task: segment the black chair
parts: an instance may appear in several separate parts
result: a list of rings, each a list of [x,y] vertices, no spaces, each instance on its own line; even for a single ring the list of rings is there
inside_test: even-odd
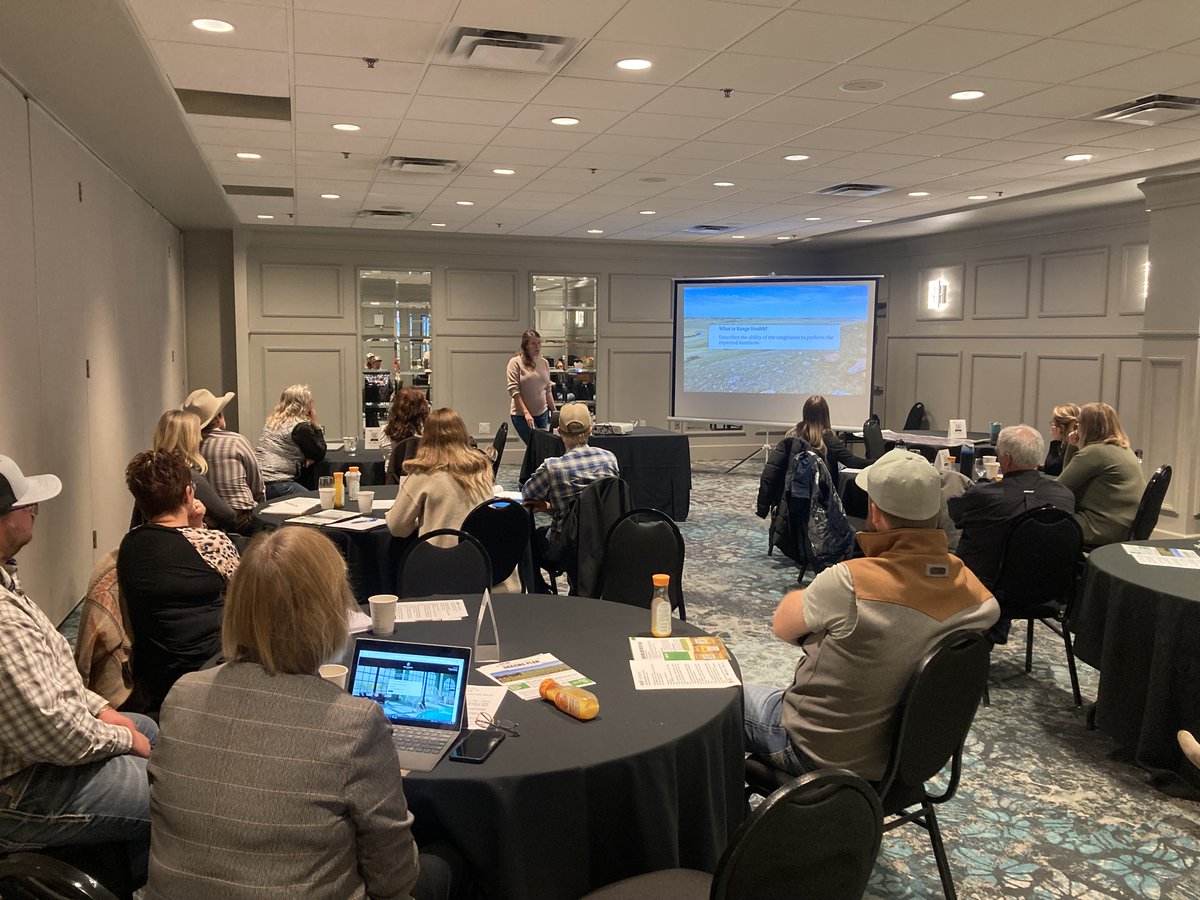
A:
[[[649,609],[653,593],[652,576],[657,573],[667,573],[671,579],[669,591],[673,610],[678,610],[679,619],[686,621],[686,610],[682,589],[685,545],[678,527],[666,513],[650,508],[636,508],[621,516],[608,531],[603,550],[601,598],[620,602]]]
[[[926,428],[927,422],[927,414],[923,403],[918,401],[911,408],[903,426],[902,431],[920,430]]]
[[[93,877],[68,863],[42,853],[21,852],[0,857],[0,896],[6,900],[117,900],[116,896]]]
[[[885,453],[885,445],[879,420],[877,417],[873,416],[864,422],[863,431],[866,458],[872,461],[876,460]]]
[[[497,472],[505,449],[510,426],[508,422],[503,422],[498,428],[492,444],[495,455],[492,461],[493,477],[495,478]]]
[[[1147,483],[1131,528],[1130,540],[1148,540],[1157,524],[1163,502],[1171,481],[1172,469],[1171,465],[1161,465]]]
[[[720,900],[794,900],[798,898],[820,898],[824,900],[861,900],[882,841],[882,813],[878,797],[868,782],[843,769],[824,769],[792,779],[775,791],[754,810],[733,835],[712,875],[688,869],[661,870],[629,878],[586,895],[585,900],[630,900],[684,898]]]
[[[632,496],[628,483],[616,476],[608,476],[592,482],[584,487],[575,499],[563,521],[563,529],[560,539],[562,550],[561,561],[556,569],[547,569],[552,590],[557,593],[557,575],[567,574],[570,593],[576,596],[601,597],[602,589],[604,543],[610,529],[621,516],[633,509]]]
[[[397,591],[402,598],[424,597],[442,594],[480,594],[492,585],[492,565],[484,546],[475,536],[456,529],[438,529],[422,535],[407,548],[399,564],[396,581]],[[449,547],[441,547],[431,541],[442,536],[457,538],[457,543]]]
[[[412,436],[401,441],[393,447],[385,479],[385,484],[395,485],[403,475],[403,463],[414,456],[419,446],[420,436]]]
[[[1002,615],[1012,619],[1027,619],[1025,672],[1031,672],[1035,621],[1039,620],[1064,640],[1075,705],[1083,706],[1069,629],[1058,623],[1069,622],[1075,587],[1078,579],[1083,541],[1080,527],[1071,513],[1047,505],[1023,512],[1013,519],[1007,529],[998,572],[993,585],[993,593],[1001,607]]]
[[[491,585],[498,585],[505,581],[516,568],[519,574],[523,591],[529,592],[532,581],[531,558],[530,552],[531,516],[527,508],[518,501],[506,498],[493,498],[483,502],[470,512],[463,521],[461,530],[477,538],[487,552],[491,565]]]
[[[961,777],[963,746],[987,682],[991,645],[980,632],[961,630],[944,637],[918,664],[897,706],[891,754],[887,768],[877,787],[885,816],[894,816],[883,827],[884,832],[914,822],[928,831],[946,900],[957,897],[934,807],[954,797]],[[746,759],[748,793],[768,794],[791,777],[754,755]],[[950,763],[950,775],[941,793],[931,796],[925,785]]]

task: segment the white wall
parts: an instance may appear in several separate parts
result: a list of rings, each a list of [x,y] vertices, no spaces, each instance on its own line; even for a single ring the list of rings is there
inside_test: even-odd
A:
[[[94,559],[119,543],[128,526],[131,501],[123,480],[124,465],[136,451],[148,446],[154,423],[162,410],[181,401],[184,382],[183,302],[179,233],[38,106],[0,77],[0,256],[4,311],[0,343],[0,452],[12,456],[27,473],[54,472],[64,480],[63,495],[41,506],[33,543],[19,555],[22,580],[31,595],[56,622],[80,600]]]

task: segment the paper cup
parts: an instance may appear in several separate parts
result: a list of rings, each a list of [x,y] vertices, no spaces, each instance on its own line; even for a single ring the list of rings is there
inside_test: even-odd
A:
[[[348,671],[346,666],[338,664],[326,664],[320,666],[319,673],[322,678],[344,690],[346,686]]]
[[[358,507],[360,514],[366,516],[371,515],[373,506],[374,496],[374,491],[364,491],[360,490],[357,497]]]
[[[998,461],[998,457],[991,455],[986,455],[982,457],[982,462],[985,468],[991,464],[996,464]]]
[[[368,600],[372,622],[372,632],[377,635],[384,636],[393,634],[398,599],[397,595],[382,594],[370,596]]]
[[[333,508],[335,491],[334,487],[325,488],[323,487],[318,489],[321,509],[327,510]]]
[[[984,464],[986,477],[994,481],[999,473],[999,464],[995,462],[989,462]]]

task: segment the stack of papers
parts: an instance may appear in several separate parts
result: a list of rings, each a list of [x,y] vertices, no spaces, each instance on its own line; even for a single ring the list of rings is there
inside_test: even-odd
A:
[[[475,730],[480,730],[489,727],[479,716],[486,714],[489,718],[495,718],[501,703],[507,692],[505,688],[500,686],[472,685],[467,685],[466,692],[466,708],[467,728]]]
[[[630,667],[636,690],[719,688],[741,685],[729,662],[729,653],[719,637],[699,637],[655,638],[630,638],[631,651],[634,658],[630,660]]]
[[[263,511],[275,514],[284,514],[294,516],[301,515],[319,507],[319,499],[307,497],[293,497],[272,503]]]
[[[325,523],[328,527],[354,531],[368,531],[386,525],[386,521],[383,519],[365,516],[357,516],[352,513],[350,518]]]
[[[1126,552],[1134,558],[1139,564],[1192,569],[1200,569],[1200,555],[1191,549],[1145,546],[1123,545]]]
[[[396,615],[396,623],[408,623],[420,621],[443,621],[460,620],[467,617],[467,612],[463,599],[452,599],[426,600],[401,602],[397,604]]]
[[[332,509],[328,510],[321,510],[308,515],[297,516],[286,520],[286,524],[323,525],[328,525],[338,522],[359,517],[357,513],[341,510]]]
[[[544,679],[552,678],[561,684],[582,687],[595,684],[593,680],[575,670],[548,653],[542,653],[530,657],[478,667],[479,672],[525,700],[540,699],[539,686]]]

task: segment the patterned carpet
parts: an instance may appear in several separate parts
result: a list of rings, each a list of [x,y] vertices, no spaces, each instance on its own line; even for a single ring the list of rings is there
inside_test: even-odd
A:
[[[964,898],[1200,898],[1200,803],[1171,798],[1148,786],[1145,772],[1116,758],[1117,746],[1102,733],[1086,730],[1083,712],[1074,708],[1061,640],[1039,625],[1035,636],[1033,673],[1023,672],[1024,641],[1018,626],[1010,643],[993,651],[990,687],[992,706],[980,709],[967,744],[962,784],[956,797],[937,811],[959,894]],[[790,682],[799,651],[773,638],[769,623],[780,596],[796,584],[796,568],[786,557],[766,555],[766,522],[753,516],[760,464],[753,460],[727,476],[728,462],[694,462],[691,515],[680,527],[688,547],[684,582],[690,621],[722,636],[734,650],[745,680],[783,686]],[[867,894],[868,898],[935,898],[943,896],[926,832],[910,824],[885,835],[881,854]],[[1078,665],[1085,702],[1095,696],[1097,673],[1082,662]]]

